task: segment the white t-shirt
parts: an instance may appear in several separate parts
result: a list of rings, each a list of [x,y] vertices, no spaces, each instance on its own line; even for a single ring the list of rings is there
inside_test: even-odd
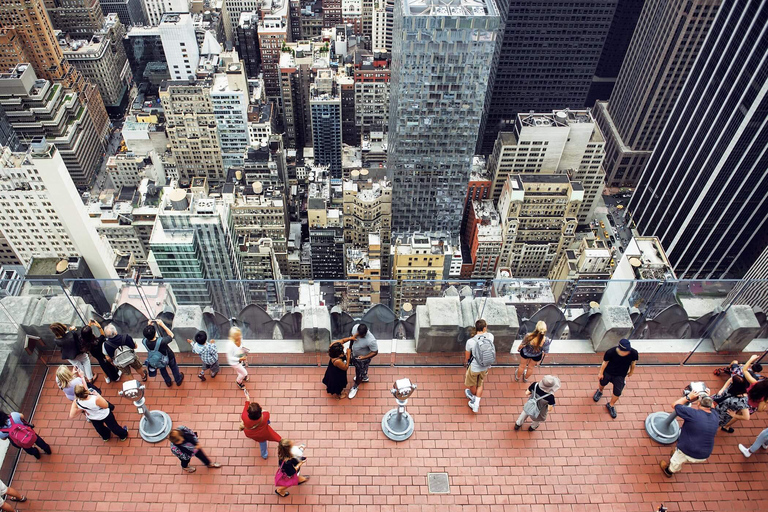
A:
[[[469,352],[473,355],[472,361],[470,365],[470,371],[477,373],[487,371],[491,366],[484,367],[479,364],[474,356],[475,355],[473,351],[477,343],[477,339],[480,337],[485,337],[493,342],[494,338],[493,334],[487,332],[478,334],[466,341],[465,351]]]
[[[239,348],[234,342],[230,340],[227,347],[227,361],[230,366],[234,366],[240,364],[240,358],[246,353],[242,345]]]
[[[101,408],[96,403],[97,397],[94,395],[90,395],[86,400],[76,399],[79,407],[84,410],[87,418],[91,420],[104,420],[109,416],[110,410],[109,408]]]

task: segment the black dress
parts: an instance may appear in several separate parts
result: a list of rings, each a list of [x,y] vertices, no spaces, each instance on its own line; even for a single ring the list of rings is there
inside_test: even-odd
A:
[[[333,360],[330,360],[322,382],[326,385],[328,394],[338,395],[344,390],[347,385],[347,372],[337,367],[333,364]],[[342,356],[341,360],[346,362],[346,356]]]

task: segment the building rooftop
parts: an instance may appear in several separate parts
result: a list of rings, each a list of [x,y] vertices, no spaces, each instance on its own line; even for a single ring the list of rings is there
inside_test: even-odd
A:
[[[412,16],[470,16],[474,17],[495,16],[499,15],[495,4],[492,0],[399,0],[404,2],[404,14]]]

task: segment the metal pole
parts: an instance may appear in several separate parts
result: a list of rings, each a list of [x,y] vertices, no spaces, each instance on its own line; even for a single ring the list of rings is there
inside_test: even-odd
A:
[[[637,326],[642,324],[642,323],[647,317],[646,313],[655,299],[660,290],[667,281],[657,281],[658,285],[653,294],[651,298],[648,302],[648,306],[646,307],[644,311],[641,311],[639,319],[637,323],[633,325],[633,329],[630,334],[630,338],[634,337],[637,329]]]

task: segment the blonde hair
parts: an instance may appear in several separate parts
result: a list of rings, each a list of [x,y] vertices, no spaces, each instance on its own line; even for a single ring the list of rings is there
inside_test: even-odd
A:
[[[546,337],[545,335],[547,331],[547,324],[543,321],[538,321],[536,325],[534,330],[526,335],[524,339],[524,343],[529,345],[535,348],[540,348],[544,343]]]
[[[240,328],[234,326],[230,328],[228,336],[230,340],[234,340],[235,336],[239,336],[242,341],[242,332]]]
[[[56,379],[58,384],[61,389],[67,388],[72,381],[76,378],[73,372],[65,365],[60,365],[56,372]]]

